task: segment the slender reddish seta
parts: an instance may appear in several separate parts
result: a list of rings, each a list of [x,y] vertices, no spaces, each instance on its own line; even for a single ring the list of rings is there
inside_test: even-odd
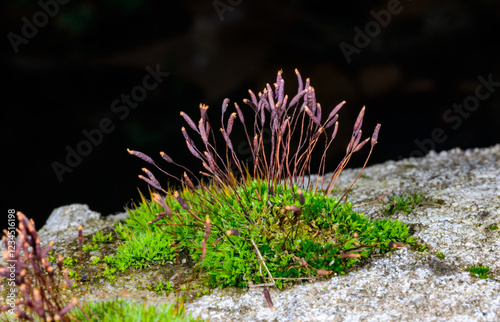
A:
[[[342,258],[360,258],[362,255],[358,253],[347,253],[345,254],[340,254],[339,256]]]
[[[208,215],[206,215],[206,221],[205,232],[204,237],[202,241],[202,253],[201,255],[202,261],[205,257],[207,248],[206,243],[209,237],[211,229],[211,224],[210,219]]]
[[[397,243],[391,242],[389,242],[388,247],[391,248],[397,248],[404,247],[404,244]]]
[[[274,311],[273,303],[268,289],[266,288],[268,287],[264,287],[263,292],[266,300],[269,306],[271,311]]]
[[[63,269],[63,274],[66,285],[71,289],[72,288],[72,284],[70,279],[69,278],[67,269]]]
[[[52,242],[54,241],[50,241],[49,244],[43,252],[42,251],[41,257],[46,257],[52,248],[54,243]]]
[[[305,197],[303,193],[299,188],[297,191],[298,195],[299,193],[299,199],[300,197],[299,201],[301,205],[304,205],[305,203]]]
[[[325,270],[317,269],[316,272],[319,275],[323,276],[327,276],[331,274],[332,273],[334,272],[331,270]]]
[[[69,304],[58,312],[59,313],[55,316],[55,320],[59,320],[57,318],[58,316],[60,320],[60,317],[65,315],[66,314],[78,303],[78,299],[77,298],[73,298]]]
[[[82,225],[79,225],[78,228],[78,241],[80,245],[81,247],[83,243],[83,229]]]

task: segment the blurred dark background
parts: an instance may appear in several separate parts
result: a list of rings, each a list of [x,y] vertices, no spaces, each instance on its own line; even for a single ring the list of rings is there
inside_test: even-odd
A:
[[[210,114],[217,127],[222,100],[227,97],[237,103],[248,96],[248,88],[256,92],[275,82],[277,70],[283,70],[288,95],[293,96],[297,89],[294,69],[298,68],[304,78],[310,77],[319,101],[327,112],[342,100],[348,101],[340,113],[340,133],[328,160],[329,169],[333,170],[342,156],[359,109],[367,105],[364,127],[367,136],[380,121],[382,129],[370,164],[424,155],[431,149],[439,151],[455,148],[485,147],[500,143],[500,70],[499,55],[500,1],[346,1],[339,3],[300,0],[290,1],[208,0],[201,1],[105,0],[40,0],[14,0],[1,3],[1,32],[4,36],[1,56],[2,132],[3,183],[6,208],[20,210],[37,221],[40,228],[54,208],[73,203],[84,203],[104,215],[121,211],[138,197],[137,187],[146,192],[148,187],[136,177],[145,163],[127,154],[126,148],[143,151],[161,162],[158,152],[162,150],[187,165],[194,161],[185,147],[180,128],[184,123],[178,112],[182,110],[197,120],[199,102],[210,105]],[[70,167],[56,175],[54,164],[67,165],[67,148],[89,152]],[[148,68],[169,74],[156,83],[149,77],[150,90],[140,90]],[[85,131],[95,134],[104,118],[107,132],[93,137],[99,144],[84,146]],[[133,109],[122,102],[122,94],[141,98]],[[350,167],[361,166],[366,150],[352,160]],[[466,103],[472,111],[455,109],[453,105]]]

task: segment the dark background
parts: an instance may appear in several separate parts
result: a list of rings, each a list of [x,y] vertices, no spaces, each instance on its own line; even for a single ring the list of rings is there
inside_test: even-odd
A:
[[[57,12],[26,43],[18,44],[17,54],[9,38],[13,34],[23,37],[23,25],[44,9],[35,1],[18,0],[2,3],[1,32],[4,36],[1,58],[2,143],[4,206],[25,212],[41,226],[54,208],[73,203],[84,203],[104,215],[121,211],[138,197],[137,187],[146,192],[148,187],[136,177],[145,163],[127,154],[126,148],[142,151],[161,161],[157,153],[162,150],[186,165],[195,161],[187,151],[179,129],[184,123],[178,112],[182,110],[197,120],[199,103],[209,104],[212,120],[218,120],[222,100],[227,97],[236,103],[249,96],[246,90],[261,91],[267,83],[274,83],[277,70],[283,70],[288,95],[293,96],[297,88],[294,69],[298,68],[304,78],[310,77],[319,101],[327,112],[342,100],[348,101],[340,113],[340,133],[328,160],[329,170],[333,170],[342,156],[357,114],[363,105],[367,106],[364,127],[367,136],[380,121],[382,129],[370,164],[414,156],[423,156],[431,147],[438,151],[454,148],[488,147],[500,142],[500,87],[480,103],[476,110],[451,122],[444,117],[454,106],[475,93],[479,75],[500,82],[499,44],[500,6],[499,1],[348,1],[338,2],[304,1],[160,1],[134,0],[73,1],[58,5]],[[103,118],[110,118],[115,128],[69,173],[65,173],[59,181],[52,167],[53,162],[65,163],[67,145],[74,149],[85,138],[81,131],[96,129]],[[170,74],[123,120],[111,108],[112,102],[142,83],[146,66],[157,67]],[[401,12],[391,15],[389,23],[373,36],[360,52],[351,55],[349,64],[340,47],[342,42],[354,45],[355,27],[363,30],[374,18],[370,11],[379,12],[398,2]],[[431,143],[432,131],[440,127],[447,139]],[[361,166],[367,151],[353,159],[349,166]]]

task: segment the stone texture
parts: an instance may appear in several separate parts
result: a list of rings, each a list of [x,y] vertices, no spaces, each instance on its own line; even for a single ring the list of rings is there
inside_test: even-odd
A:
[[[459,149],[437,153],[432,152],[424,158],[391,161],[367,168],[349,194],[349,200],[353,201],[356,210],[373,219],[386,218],[384,210],[388,203],[387,197],[403,193],[420,192],[426,196],[424,203],[409,214],[397,212],[390,216],[411,225],[419,242],[428,246],[428,252],[414,252],[407,246],[394,252],[389,256],[374,259],[370,264],[350,274],[315,283],[307,283],[282,291],[270,289],[276,311],[271,312],[265,302],[261,289],[253,289],[243,294],[227,295],[223,290],[202,298],[188,306],[196,315],[216,321],[242,320],[251,321],[318,321],[331,320],[338,321],[496,321],[500,320],[500,230],[490,230],[491,225],[500,225],[500,144],[490,148],[463,151]],[[490,267],[489,279],[483,280],[473,277],[466,270],[468,266],[483,264]],[[341,191],[345,191],[360,172],[356,169],[343,172],[336,187]],[[440,251],[446,256],[443,260],[435,257]],[[381,201],[376,200],[387,193]]]
[[[39,233],[43,242],[54,241],[55,245],[54,250],[63,249],[65,244],[69,241],[74,240],[78,235],[78,226],[82,225],[84,235],[90,235],[101,229],[112,226],[118,220],[126,218],[127,214],[123,213],[102,217],[100,213],[90,210],[87,204],[72,204],[54,209],[43,227],[39,229]]]
[[[47,220],[41,231],[48,234],[59,234],[64,235],[69,230],[73,231],[77,230],[79,225],[85,225],[87,227],[101,218],[101,214],[90,210],[87,205],[77,204],[71,204],[73,205],[64,206],[57,208],[53,211]]]

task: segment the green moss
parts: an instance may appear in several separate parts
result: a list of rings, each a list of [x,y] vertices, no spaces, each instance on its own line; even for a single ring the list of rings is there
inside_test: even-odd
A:
[[[96,231],[93,237],[92,236],[92,241],[96,243],[100,242],[101,243],[112,242],[113,240],[112,233],[110,233],[107,235],[106,235],[99,231]]]
[[[161,281],[157,283],[158,284],[148,286],[148,289],[156,291],[157,293],[161,293],[164,291],[169,292],[173,290],[174,289],[172,284],[173,283],[169,282],[164,283]]]
[[[116,279],[115,272],[116,274],[116,268],[107,268],[103,271],[102,276],[107,278],[108,280],[112,280]]]
[[[483,266],[482,264],[478,266],[468,266],[467,270],[473,275],[474,275],[482,279],[486,279],[488,278],[487,275],[489,271],[489,267],[487,266]]]
[[[188,253],[191,260],[195,262],[195,269],[202,269],[211,287],[244,286],[268,282],[269,277],[262,265],[266,265],[279,288],[288,281],[322,275],[345,274],[356,264],[370,256],[376,247],[383,253],[389,251],[389,242],[412,242],[408,226],[398,221],[385,220],[373,221],[353,211],[350,203],[338,204],[338,200],[319,192],[303,191],[303,205],[296,186],[277,185],[273,195],[264,181],[254,180],[247,185],[240,186],[237,191],[239,198],[234,197],[227,191],[208,190],[184,191],[181,197],[192,205],[199,205],[199,209],[190,209],[189,213],[173,198],[166,198],[166,202],[175,214],[172,220],[165,218],[153,224],[147,225],[162,209],[155,203],[145,199],[133,210],[129,211],[129,217],[125,225],[117,225],[117,229],[125,244],[118,249],[116,256],[108,259],[110,264],[122,271],[131,266],[140,268],[152,262],[174,262],[177,251]],[[193,214],[203,218],[208,214],[211,224],[211,232],[206,243],[206,257],[202,260],[202,253],[205,227],[197,225],[192,219]],[[254,243],[261,255],[261,260],[254,247]]]
[[[68,275],[71,279],[78,280],[80,277],[79,273],[73,270],[69,269],[68,271]],[[77,285],[73,285],[74,287]]]
[[[48,255],[47,256],[47,260],[52,263],[55,263],[57,259],[56,260],[56,256],[53,255],[53,251],[50,251]]]
[[[405,242],[409,245],[413,246],[416,245],[416,241],[414,237],[410,237],[406,238]]]
[[[428,250],[428,246],[424,244],[418,244],[417,246],[416,244],[415,250],[421,252],[429,251]]]
[[[101,249],[99,245],[95,244],[91,244],[87,245],[84,245],[82,248],[83,251],[92,251]]]
[[[63,265],[66,267],[71,267],[77,264],[78,263],[78,259],[70,257],[66,257],[68,258],[63,259]]]
[[[89,302],[84,304],[83,309],[76,309],[72,312],[75,319],[80,321],[111,322],[134,321],[144,321],[151,322],[162,321],[173,322],[200,321],[186,313],[182,305],[178,308],[174,305],[161,304],[157,306],[149,306],[145,304],[141,304],[130,302],[126,302],[122,300],[117,301],[95,302]]]
[[[445,258],[445,255],[441,252],[440,251],[437,255],[438,258],[443,259]]]
[[[397,211],[402,211],[408,214],[412,212],[417,206],[421,204],[424,199],[424,195],[419,192],[409,194],[403,193],[403,195],[390,197],[391,201],[389,205],[386,208],[386,214],[390,215]]]
[[[93,258],[91,264],[96,265],[101,261],[101,258],[98,256],[97,256]]]

